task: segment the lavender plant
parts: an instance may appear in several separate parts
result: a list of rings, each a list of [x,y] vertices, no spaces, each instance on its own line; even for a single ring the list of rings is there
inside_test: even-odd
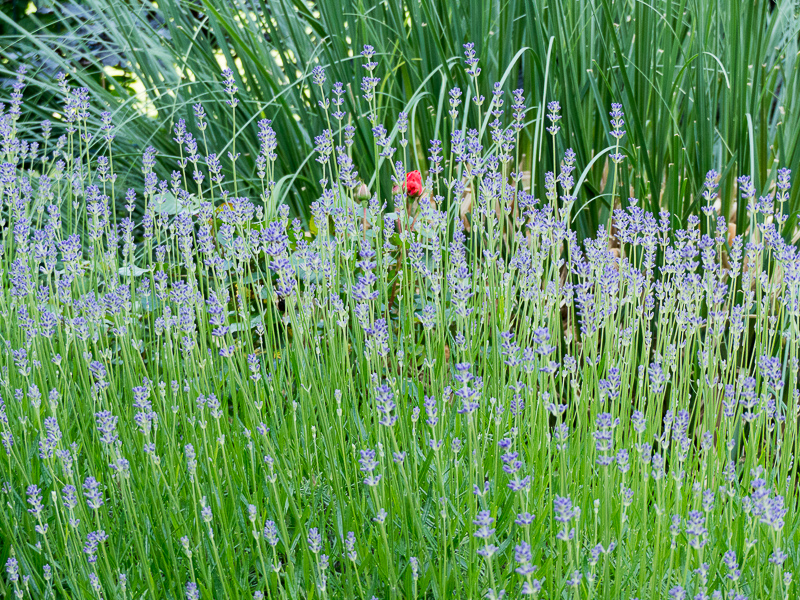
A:
[[[453,151],[444,156],[440,139],[430,140],[426,175],[409,169],[410,114],[395,123],[382,122],[379,63],[370,47],[364,48],[364,116],[342,111],[342,85],[314,72],[327,128],[316,139],[316,158],[324,171],[309,233],[275,200],[274,165],[280,150],[269,120],[259,123],[261,150],[256,161],[260,198],[240,197],[221,165],[236,169],[237,154],[217,155],[205,142],[211,121],[198,103],[193,124],[178,120],[173,132],[181,153],[170,181],[157,179],[152,148],[141,155],[144,189],[123,191],[115,188],[113,121],[106,117],[99,132],[88,128],[89,93],[58,78],[65,106],[57,123],[28,124],[21,117],[26,73],[20,72],[7,108],[0,113],[2,242],[0,423],[4,576],[0,593],[21,598],[505,598],[793,598],[797,568],[798,319],[800,315],[800,256],[786,225],[790,172],[779,170],[773,194],[758,198],[747,176],[740,178],[741,206],[752,213],[751,228],[730,238],[716,195],[718,173],[708,172],[701,215],[674,229],[669,213],[651,214],[633,197],[618,203],[609,225],[582,241],[571,227],[576,210],[575,153],[567,150],[558,168],[533,189],[524,186],[518,140],[525,123],[525,94],[517,90],[508,116],[501,87],[482,97],[479,62],[471,45],[465,46],[470,89],[450,91],[450,119],[442,126]],[[380,177],[358,175],[352,149],[355,119],[367,119],[374,134],[375,163],[392,177],[392,190],[379,188]],[[623,108],[610,106],[614,197],[624,197],[616,176],[627,168]],[[238,92],[231,73],[221,75],[234,123]],[[459,129],[459,113],[477,110],[482,130]],[[551,137],[559,135],[559,104],[550,103]],[[141,221],[131,218],[137,197],[146,207]]]

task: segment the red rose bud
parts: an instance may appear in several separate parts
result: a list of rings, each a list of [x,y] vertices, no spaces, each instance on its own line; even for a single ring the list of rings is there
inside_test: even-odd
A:
[[[406,192],[409,197],[416,197],[421,194],[423,189],[421,175],[420,171],[416,170],[407,173],[406,180]]]

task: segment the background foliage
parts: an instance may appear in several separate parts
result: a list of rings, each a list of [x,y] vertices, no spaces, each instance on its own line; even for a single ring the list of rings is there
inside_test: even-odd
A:
[[[557,143],[556,156],[571,145],[582,169],[611,144],[607,115],[612,100],[621,102],[629,119],[626,151],[634,178],[627,182],[631,195],[649,199],[652,211],[661,204],[679,218],[695,209],[706,170],[720,170],[722,210],[742,231],[748,216],[735,209],[736,176],[750,173],[758,192],[766,193],[779,163],[796,171],[800,160],[798,110],[798,7],[795,1],[619,0],[568,1],[564,0],[446,0],[309,2],[284,0],[182,1],[86,0],[80,4],[39,0],[27,4],[14,1],[2,4],[3,75],[9,76],[20,61],[33,65],[42,98],[38,106],[43,116],[55,108],[53,73],[62,70],[109,105],[122,129],[116,147],[131,160],[118,166],[122,179],[140,177],[138,156],[148,144],[157,148],[166,164],[177,154],[171,127],[180,116],[192,123],[192,104],[199,100],[220,126],[212,128],[208,145],[223,157],[230,148],[230,114],[220,82],[220,64],[235,66],[240,90],[236,145],[242,170],[253,174],[258,145],[256,120],[270,117],[279,137],[279,191],[301,218],[308,220],[307,205],[318,197],[320,170],[312,158],[313,138],[326,126],[316,108],[320,89],[310,85],[310,72],[317,63],[325,66],[330,80],[349,85],[348,109],[360,115],[366,109],[360,98],[361,61],[354,58],[364,43],[375,45],[379,55],[380,102],[384,123],[390,130],[401,110],[413,116],[412,150],[423,173],[428,140],[439,137],[448,152],[447,81],[457,81],[464,91],[469,87],[460,58],[464,41],[475,42],[488,95],[490,82],[501,81],[506,91],[524,87],[532,121],[525,131],[526,171],[536,163],[535,183],[552,167],[553,147],[539,143],[545,124],[544,102],[556,99],[563,105],[565,135]],[[583,237],[606,221],[610,191],[605,156],[593,163],[579,194],[576,226]],[[373,139],[365,120],[357,120],[356,153],[360,173],[374,173]],[[544,161],[529,161],[534,150],[543,154]],[[798,207],[797,193],[792,193],[792,214]],[[480,127],[474,116],[467,127]]]

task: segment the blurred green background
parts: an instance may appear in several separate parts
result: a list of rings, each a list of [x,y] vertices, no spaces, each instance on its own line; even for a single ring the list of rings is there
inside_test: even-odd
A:
[[[750,174],[760,195],[768,193],[779,165],[798,171],[798,41],[800,4],[793,1],[623,0],[336,0],[313,2],[282,0],[206,0],[188,1],[86,0],[79,2],[8,0],[0,4],[0,75],[8,80],[19,63],[30,65],[26,122],[33,124],[59,110],[54,77],[58,71],[68,72],[72,84],[92,89],[94,125],[99,128],[99,112],[112,110],[119,132],[114,143],[116,168],[123,185],[137,185],[142,150],[150,144],[160,151],[162,179],[175,167],[172,125],[183,116],[193,130],[192,105],[200,101],[210,116],[209,147],[225,157],[231,145],[231,116],[221,83],[221,65],[235,69],[241,102],[236,114],[238,166],[253,186],[245,192],[257,197],[254,161],[259,147],[256,121],[270,117],[279,139],[278,191],[299,218],[308,219],[307,206],[317,198],[321,173],[313,155],[313,138],[327,125],[316,105],[322,96],[309,75],[316,64],[327,68],[327,90],[336,80],[348,85],[346,108],[357,117],[366,109],[360,98],[362,44],[371,43],[378,53],[379,101],[383,122],[390,130],[402,109],[412,116],[410,168],[425,169],[428,142],[437,137],[449,151],[448,91],[454,84],[467,91],[462,43],[474,42],[480,58],[482,94],[490,96],[493,82],[502,81],[509,107],[511,89],[524,87],[529,113],[523,139],[525,166],[537,183],[554,164],[549,138],[531,162],[532,144],[545,124],[543,104],[554,99],[562,104],[562,131],[556,139],[556,155],[572,146],[578,157],[578,174],[611,144],[607,117],[611,102],[622,102],[627,119],[625,187],[653,211],[664,207],[680,219],[696,210],[705,172],[713,167],[721,172],[721,211],[741,229],[748,224],[745,210],[736,211],[736,176]],[[579,235],[590,235],[607,219],[609,182],[605,155],[589,168],[575,211]],[[366,119],[356,117],[356,155],[360,174],[374,173],[372,136]],[[794,230],[799,198],[796,190],[792,193],[788,231]],[[479,127],[474,115],[467,126]]]

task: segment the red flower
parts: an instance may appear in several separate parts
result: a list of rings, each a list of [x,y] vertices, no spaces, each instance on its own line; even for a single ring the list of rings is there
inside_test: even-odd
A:
[[[406,192],[409,197],[416,197],[421,194],[423,189],[421,175],[420,171],[416,170],[407,173],[406,180]]]

